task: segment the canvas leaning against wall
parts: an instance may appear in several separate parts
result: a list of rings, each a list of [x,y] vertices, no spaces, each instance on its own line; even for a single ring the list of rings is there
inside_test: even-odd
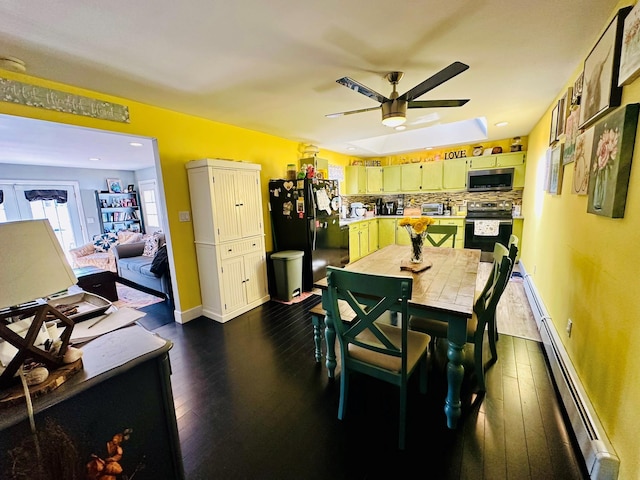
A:
[[[588,193],[588,213],[617,218],[623,218],[636,133],[640,104],[630,104],[618,109],[595,124],[589,176]]]

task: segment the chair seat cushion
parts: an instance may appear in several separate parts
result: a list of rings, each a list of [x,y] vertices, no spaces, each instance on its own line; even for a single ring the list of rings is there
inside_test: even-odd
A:
[[[370,351],[349,343],[349,355],[354,359],[362,361],[396,373],[400,372],[401,368],[401,358]],[[430,341],[430,336],[421,332],[409,331],[407,338],[407,365],[408,371],[411,371],[427,348]],[[401,345],[401,341],[402,328],[384,324],[378,324],[379,328],[389,339],[393,344],[397,346]],[[376,345],[382,345],[370,330],[365,330],[359,334],[356,338],[360,341]]]
[[[446,338],[447,336],[448,323],[443,321],[423,317],[411,316],[409,325],[412,330],[426,333],[435,337]],[[467,320],[467,342],[473,342],[475,337],[478,321],[477,316],[474,312],[471,318]]]

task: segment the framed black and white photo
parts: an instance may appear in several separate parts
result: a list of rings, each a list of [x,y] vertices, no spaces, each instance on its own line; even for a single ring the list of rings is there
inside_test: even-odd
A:
[[[620,9],[587,57],[584,63],[583,86],[580,114],[580,128],[584,128],[602,117],[612,109],[620,105],[622,93],[622,87],[618,86],[618,80],[624,20],[632,7]]]

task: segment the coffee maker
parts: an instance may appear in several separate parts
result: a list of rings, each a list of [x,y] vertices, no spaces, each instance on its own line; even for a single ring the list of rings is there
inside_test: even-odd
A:
[[[388,201],[384,203],[383,211],[382,215],[394,215],[396,212],[396,202],[394,201]]]

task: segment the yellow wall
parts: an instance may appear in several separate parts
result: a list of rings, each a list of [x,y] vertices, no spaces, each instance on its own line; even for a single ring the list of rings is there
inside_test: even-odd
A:
[[[529,135],[528,142],[527,169],[523,200],[524,223],[522,261],[534,281],[600,419],[621,461],[620,479],[640,478],[640,450],[636,447],[640,427],[640,373],[636,356],[640,350],[640,283],[638,246],[640,242],[640,134],[636,138],[624,219],[612,219],[587,213],[587,197],[570,194],[574,164],[565,167],[561,194],[556,196],[542,192],[545,153],[548,147],[551,112],[550,108]],[[622,105],[640,102],[640,80],[624,88]],[[581,64],[558,97],[571,86],[582,69]],[[629,3],[622,1],[608,19],[603,19],[603,31],[620,7]],[[574,320],[571,338],[565,333],[568,318]]]
[[[268,195],[267,181],[272,178],[284,178],[288,163],[296,163],[300,156],[300,143],[272,136],[158,108],[121,98],[109,96],[6,71],[0,70],[0,75],[7,78],[128,106],[131,123],[127,124],[56,112],[4,102],[0,102],[0,113],[156,138],[158,145],[162,181],[165,194],[171,243],[174,260],[179,302],[176,308],[183,312],[201,305],[193,231],[191,222],[178,222],[178,211],[190,211],[189,191],[185,163],[193,159],[208,158],[221,158],[247,161],[263,165],[261,174],[264,209],[265,239],[268,252],[272,249],[272,242],[269,216],[267,207]],[[337,153],[321,150],[317,155],[336,165],[348,165],[348,157]]]

